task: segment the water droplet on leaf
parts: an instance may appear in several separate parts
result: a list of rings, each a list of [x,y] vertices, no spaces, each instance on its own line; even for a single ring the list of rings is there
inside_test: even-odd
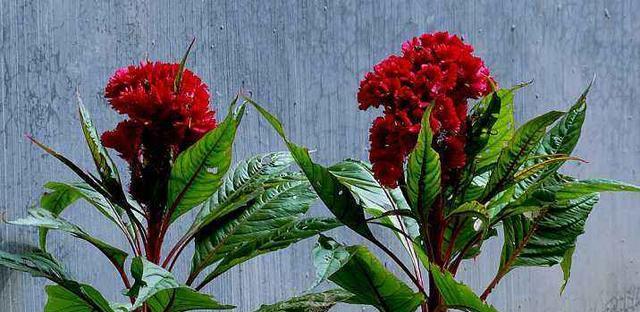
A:
[[[474,221],[473,227],[475,231],[479,231],[481,228],[483,223],[482,220],[478,219]]]

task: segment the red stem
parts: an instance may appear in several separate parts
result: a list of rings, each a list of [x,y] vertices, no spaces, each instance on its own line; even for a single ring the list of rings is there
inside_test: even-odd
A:
[[[529,231],[526,235],[521,242],[513,252],[509,258],[497,273],[496,275],[483,292],[480,297],[481,300],[485,301],[486,299],[504,276],[508,273],[513,263],[526,246],[528,242],[534,233],[537,227],[537,223],[535,220]],[[545,214],[541,214],[542,217]]]

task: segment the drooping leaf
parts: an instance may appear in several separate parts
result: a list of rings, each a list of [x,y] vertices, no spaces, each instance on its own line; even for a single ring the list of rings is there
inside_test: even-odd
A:
[[[485,206],[475,201],[470,201],[461,205],[446,214],[446,219],[449,220],[448,226],[445,230],[442,249],[447,251],[447,255],[457,255],[467,244],[476,239],[476,235],[483,235],[483,240],[490,237],[487,232],[489,230],[490,220],[489,214]],[[470,249],[466,251],[463,257],[465,259],[477,256],[482,241],[479,241]]]
[[[426,110],[422,118],[421,128],[416,145],[413,150],[409,155],[407,163],[407,191],[411,208],[419,215],[426,217],[431,206],[440,193],[441,185],[441,172],[439,154],[432,148],[433,134],[429,122],[431,112],[433,105],[430,105],[430,108]]]
[[[517,130],[508,144],[501,152],[496,164],[490,175],[489,180],[483,193],[481,202],[486,202],[494,196],[514,183],[514,176],[518,170],[524,163],[537,145],[544,134],[547,127],[564,114],[562,112],[552,111],[528,121]]]
[[[456,281],[452,275],[446,270],[442,270],[432,263],[430,271],[434,281],[444,301],[444,305],[448,308],[462,311],[475,312],[498,312],[495,308],[485,303],[475,294],[471,288],[460,282]]]
[[[230,166],[232,158],[232,146],[238,125],[244,112],[244,105],[241,106],[238,112],[234,112],[236,99],[224,121],[179,155],[176,159],[171,171],[168,184],[168,192],[167,207],[172,210],[171,221],[172,222],[213,195],[221,184],[223,178]]]
[[[111,192],[115,195],[120,196],[124,196],[120,178],[117,167],[102,144],[100,137],[97,132],[90,117],[89,113],[78,94],[77,93],[80,119],[84,136],[86,141],[103,184],[107,191]]]
[[[321,235],[319,238],[317,243],[312,252],[314,266],[316,269],[316,279],[311,287],[313,289],[328,278],[330,276],[339,270],[350,258],[350,254],[345,247],[328,237]]]
[[[417,223],[413,218],[394,213],[402,211],[411,212],[400,188],[388,189],[381,185],[374,177],[370,165],[360,161],[350,159],[338,163],[328,168],[331,173],[336,177],[341,184],[348,188],[351,193],[358,201],[363,208],[378,221],[406,234],[413,238],[419,236],[419,231]],[[408,241],[407,237],[394,232],[405,248],[410,254],[413,253],[413,246],[412,242]]]
[[[84,199],[93,206],[108,219],[121,228],[125,228],[121,218],[124,212],[120,207],[112,203],[99,192],[86,183],[79,182],[75,183],[52,182],[48,182],[45,186],[49,191],[44,194],[41,199],[41,207],[45,210],[49,211],[53,217],[57,217],[68,207],[79,199]],[[48,229],[40,229],[40,244],[42,249],[46,250],[46,240]]]
[[[48,285],[44,287],[47,294],[47,301],[43,312],[59,312],[63,311],[68,312],[115,312],[107,300],[94,288],[85,284],[78,284],[74,291],[59,285]]]
[[[108,303],[95,289],[88,285],[78,283],[72,280],[69,275],[60,263],[48,253],[38,250],[33,251],[21,254],[14,254],[0,251],[0,266],[4,266],[11,269],[28,273],[35,277],[47,278],[60,286],[47,286],[47,291],[49,298],[44,310],[46,312],[71,311],[108,312],[113,312]]]
[[[48,210],[55,217],[59,216],[65,209],[71,205],[81,197],[80,193],[75,190],[75,189],[55,184],[50,182],[44,186],[50,190],[46,192],[41,196],[40,202],[40,206],[44,209]],[[46,241],[48,229],[42,227],[39,231],[39,244],[41,249],[46,251]]]
[[[256,108],[259,112],[271,125],[281,137],[287,146],[292,156],[307,178],[320,198],[327,207],[336,217],[339,221],[359,234],[368,239],[375,239],[365,220],[364,212],[359,201],[351,193],[326,167],[313,162],[310,156],[307,148],[298,145],[294,143],[287,138],[282,125],[278,119],[259,105],[250,99],[245,99]]]
[[[206,294],[200,293],[186,286],[181,286],[181,287],[160,291],[146,301],[149,307],[152,312],[162,312],[166,311],[177,312],[199,310],[197,311],[226,310],[230,310],[235,308],[234,306],[221,304],[217,302],[214,298]]]
[[[316,198],[310,188],[309,182],[299,174],[289,173],[265,182],[266,185],[272,185],[257,197],[252,205],[211,223],[195,235],[195,251],[192,262],[190,281],[205,268],[224,258],[227,254],[249,241],[256,240],[294,221],[307,211],[310,205]]]
[[[254,312],[327,312],[339,302],[345,302],[349,303],[353,297],[353,294],[340,289],[334,289],[318,293],[314,293],[292,298],[284,301],[269,305],[263,305],[257,310]]]
[[[258,155],[242,161],[237,164],[234,169],[228,172],[218,190],[208,199],[203,204],[190,230],[196,232],[209,223],[247,205],[264,191],[264,184],[267,180],[285,172],[293,162],[293,160],[288,152],[278,152]]]
[[[450,212],[446,217],[448,219],[453,217],[468,216],[472,216],[480,220],[485,223],[488,223],[489,219],[485,206],[475,201],[471,201],[463,204]]]
[[[290,223],[272,232],[257,238],[248,240],[236,249],[228,253],[210,274],[206,276],[200,284],[203,285],[235,266],[260,255],[264,254],[285,248],[293,244],[321,233],[335,228],[341,225],[338,221],[332,218],[328,219],[324,218],[309,218]]]
[[[131,272],[135,282],[128,294],[136,296],[136,300],[132,306],[132,311],[147,303],[152,312],[175,311],[186,311],[202,309],[213,310],[222,310],[233,309],[234,306],[220,304],[212,297],[208,295],[199,293],[192,289],[179,283],[172,274],[161,267],[152,263],[141,257],[137,257],[132,261],[131,268]]]
[[[60,263],[48,253],[38,250],[31,251],[21,254],[16,254],[5,252],[0,249],[0,265],[19,271],[28,273],[35,277],[39,277],[46,278],[57,283],[70,279],[66,271]]]
[[[363,246],[350,246],[343,249],[350,255],[347,260],[341,260],[342,266],[339,268],[332,267],[328,279],[335,283],[344,289],[354,294],[353,300],[363,304],[371,305],[384,312],[414,312],[423,301],[425,296],[421,293],[416,293],[392,273],[388,271],[380,261],[370,252]],[[328,246],[333,249],[338,248],[333,244]]]
[[[131,304],[129,303],[117,303],[111,302],[110,305],[111,309],[115,311],[113,312],[130,312],[131,306]]]
[[[122,269],[128,253],[112,246],[107,243],[92,236],[76,225],[73,224],[66,220],[59,217],[56,218],[51,212],[41,208],[35,208],[28,211],[30,216],[28,217],[8,222],[9,224],[28,226],[35,226],[41,228],[51,229],[63,231],[88,242],[98,249],[116,266]]]
[[[563,272],[563,283],[561,287],[560,293],[561,295],[564,291],[567,285],[568,281],[570,277],[570,273],[572,264],[572,260],[573,254],[575,250],[575,247],[571,247],[573,248],[570,248],[566,251],[560,264]]]

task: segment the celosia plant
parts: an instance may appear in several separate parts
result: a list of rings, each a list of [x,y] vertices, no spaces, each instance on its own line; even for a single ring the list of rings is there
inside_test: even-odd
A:
[[[322,301],[327,309],[336,301],[370,305],[384,312],[444,311],[451,309],[480,312],[497,310],[485,301],[499,282],[512,270],[519,267],[560,265],[564,273],[563,290],[570,275],[571,261],[577,238],[584,231],[586,219],[603,191],[640,191],[636,186],[605,179],[578,179],[558,172],[565,162],[582,160],[570,155],[578,142],[585,116],[588,88],[566,112],[552,111],[515,127],[513,98],[520,86],[500,90],[482,60],[473,54],[473,48],[454,35],[442,32],[419,36],[405,43],[399,56],[391,56],[376,65],[361,83],[358,97],[359,109],[383,107],[383,116],[374,120],[370,133],[372,165],[356,160],[347,160],[328,167],[313,162],[307,149],[287,139],[281,122],[255,102],[251,102],[274,127],[290,149],[292,155],[327,208],[345,225],[375,245],[405,273],[410,284],[395,276],[364,246],[344,246],[329,237],[321,236],[313,254],[317,272],[317,284],[327,279],[339,286],[336,290],[303,296],[271,306],[272,311],[308,311],[286,309],[292,306],[312,308]],[[502,255],[495,276],[480,294],[455,279],[461,263],[479,255],[486,240],[499,238],[503,240]],[[378,240],[371,229],[374,224],[392,230],[408,254],[409,265]],[[476,99],[472,107],[468,113],[468,104]]]
[[[286,247],[296,242],[338,226],[339,222],[331,218],[301,218],[316,198],[305,176],[287,169],[294,162],[289,153],[281,152],[258,155],[239,162],[231,171],[232,145],[245,108],[244,102],[236,108],[237,97],[223,121],[217,125],[214,111],[209,108],[210,95],[207,86],[192,72],[184,68],[186,54],[181,63],[146,62],[120,69],[110,79],[105,91],[105,97],[114,110],[127,116],[114,130],[98,135],[83,104],[79,109],[82,129],[97,169],[97,174],[88,173],[63,156],[32,138],[33,142],[66,165],[80,178],[80,182],[49,182],[44,186],[49,190],[41,197],[40,207],[29,209],[29,216],[9,223],[39,227],[40,245],[27,253],[15,254],[0,251],[0,265],[49,279],[58,285],[45,286],[48,298],[44,311],[109,312],[129,311],[148,312],[233,309],[232,305],[218,303],[212,296],[198,292],[214,279],[235,266],[260,255]],[[47,230],[60,230],[90,243],[105,255],[119,273],[128,303],[110,303],[94,287],[74,280],[47,249]],[[93,206],[116,226],[130,246],[130,251],[121,250],[94,236],[60,216],[76,201],[84,201]],[[199,209],[189,228],[174,245],[162,253],[164,238],[171,224],[194,208]],[[193,241],[195,247],[190,273],[184,283],[178,281],[171,271],[185,247]],[[128,190],[124,187],[118,170],[106,148],[113,148],[128,165],[130,178]]]

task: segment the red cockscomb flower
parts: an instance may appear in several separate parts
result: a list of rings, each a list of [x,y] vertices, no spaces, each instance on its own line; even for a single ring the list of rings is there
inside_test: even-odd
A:
[[[143,203],[148,202],[154,197],[162,197],[162,186],[148,187],[154,181],[166,181],[170,170],[170,162],[182,151],[198,140],[207,132],[216,127],[215,112],[209,109],[209,88],[192,72],[185,69],[178,85],[174,86],[181,64],[154,62],[144,62],[137,66],[129,66],[118,70],[110,79],[105,91],[105,96],[113,108],[120,113],[128,116],[127,120],[120,122],[114,130],[103,133],[101,138],[105,146],[116,150],[129,165],[131,170],[131,193]]]
[[[403,44],[401,56],[393,55],[375,65],[373,71],[366,74],[360,85],[358,96],[359,108],[365,110],[371,107],[377,108],[383,106],[384,116],[375,120],[370,131],[371,150],[370,157],[375,175],[382,184],[396,188],[398,179],[402,176],[404,160],[415,145],[420,128],[420,122],[425,109],[432,103],[436,103],[430,121],[431,127],[435,134],[434,147],[440,153],[444,180],[448,179],[451,172],[464,166],[466,162],[464,150],[466,137],[467,111],[467,101],[487,95],[491,91],[489,71],[481,59],[473,55],[473,47],[465,43],[458,37],[445,32],[439,32],[416,37]]]

